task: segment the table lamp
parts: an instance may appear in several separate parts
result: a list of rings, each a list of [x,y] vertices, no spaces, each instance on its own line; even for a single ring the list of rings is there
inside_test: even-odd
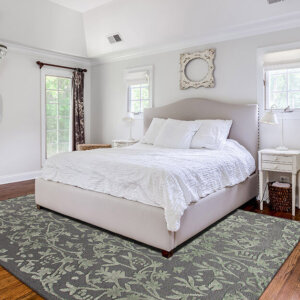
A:
[[[132,124],[134,120],[134,114],[132,112],[128,112],[124,118],[123,117],[123,121],[129,122],[130,126],[130,131],[129,140],[132,141],[134,140],[132,136]]]
[[[265,112],[265,113],[260,121],[262,123],[268,124],[271,125],[275,125],[279,124],[278,120],[277,115],[273,110],[274,108],[274,104],[271,108],[271,111],[269,111]],[[276,146],[276,150],[283,151],[289,150],[288,149],[284,144],[284,130],[283,117],[282,115],[281,122],[281,145],[277,147]],[[293,112],[293,110],[291,110],[289,106],[283,110],[282,114],[285,113]]]

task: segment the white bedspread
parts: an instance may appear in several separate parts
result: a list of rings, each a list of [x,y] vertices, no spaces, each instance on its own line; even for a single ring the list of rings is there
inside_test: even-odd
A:
[[[164,211],[168,230],[177,231],[180,226],[180,219],[190,202],[199,201],[204,197],[222,188],[235,185],[243,181],[255,171],[255,161],[249,152],[234,140],[228,140],[223,150],[187,149],[169,149],[140,144],[124,148],[102,149],[59,154],[48,159],[43,169],[42,178],[45,179],[72,185],[85,189],[109,194],[115,196],[137,201],[150,205],[162,207]]]

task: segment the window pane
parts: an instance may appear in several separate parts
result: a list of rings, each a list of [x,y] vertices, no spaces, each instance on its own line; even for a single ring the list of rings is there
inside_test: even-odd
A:
[[[58,81],[58,86],[59,90],[66,90],[71,88],[71,80],[68,78],[59,78]]]
[[[57,130],[57,118],[53,117],[48,117],[47,120],[47,130]]]
[[[131,112],[135,113],[139,113],[141,112],[141,108],[140,101],[131,101]]]
[[[70,132],[72,129],[70,125],[71,101],[71,95],[72,81],[70,78],[66,78],[51,76],[47,76],[46,79],[46,146],[46,152],[47,158],[55,154],[68,151],[71,147]]]
[[[58,98],[60,103],[68,104],[69,106],[70,102],[70,91],[66,90],[68,91],[60,91],[58,94]]]
[[[55,130],[51,131],[47,130],[47,144],[50,144],[57,143],[57,131]]]
[[[62,116],[69,116],[70,114],[70,105],[68,104],[59,104],[59,115]]]
[[[57,145],[55,144],[47,144],[47,158],[48,158],[56,154],[57,152]]]
[[[61,117],[60,119],[59,117],[59,130],[68,130],[70,127],[70,120],[69,118],[65,118]]]
[[[58,144],[58,150],[60,153],[63,152],[68,152],[69,150],[69,144],[67,143],[60,143],[62,144]]]
[[[270,88],[271,92],[274,91],[286,91],[287,89],[287,77],[286,73],[282,73],[284,74],[275,74],[277,75],[270,74]]]
[[[52,91],[47,91],[46,94],[46,99],[47,103],[57,103],[58,99],[58,92],[56,91],[54,91],[50,90]]]
[[[46,107],[46,115],[49,116],[57,116],[57,104],[47,104]]]
[[[46,76],[46,89],[52,89],[56,90],[58,87],[58,78],[53,76]]]
[[[150,101],[148,100],[144,101],[146,100],[142,101],[142,110],[143,112],[145,108],[150,108]]]
[[[149,99],[149,88],[147,87],[143,87],[141,90],[141,99]]]
[[[58,142],[60,143],[64,143],[69,142],[69,131],[67,130],[63,130],[65,131],[59,131],[58,134]]]
[[[289,90],[299,90],[300,92],[300,72],[290,72],[289,75]]]
[[[130,89],[131,93],[131,100],[139,100],[141,97],[140,93],[141,89],[139,88],[132,88]]]
[[[300,92],[290,92],[289,95],[289,105],[293,108],[300,108]]]
[[[275,92],[277,93],[272,93],[272,95],[269,103],[270,109],[274,104],[278,110],[279,109],[286,108],[287,106],[288,101],[287,97],[287,93],[285,92]]]

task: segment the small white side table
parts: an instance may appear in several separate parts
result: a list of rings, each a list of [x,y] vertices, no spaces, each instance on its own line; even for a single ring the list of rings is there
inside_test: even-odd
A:
[[[258,155],[259,159],[259,190],[260,206],[260,210],[263,210],[263,198],[265,182],[269,182],[269,172],[275,172],[292,173],[292,215],[295,216],[296,198],[297,174],[300,169],[300,150],[293,150],[281,151],[273,149],[265,149],[259,151]],[[299,195],[298,198],[298,206],[300,209],[300,176],[298,176]]]
[[[114,148],[116,147],[120,148],[118,147],[125,147],[130,146],[138,142],[138,140],[114,140],[113,139],[112,144]]]

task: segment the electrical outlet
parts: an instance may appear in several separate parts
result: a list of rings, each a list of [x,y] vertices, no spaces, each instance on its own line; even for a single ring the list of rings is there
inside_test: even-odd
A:
[[[280,182],[284,183],[288,183],[289,181],[289,177],[285,176],[280,176]]]

